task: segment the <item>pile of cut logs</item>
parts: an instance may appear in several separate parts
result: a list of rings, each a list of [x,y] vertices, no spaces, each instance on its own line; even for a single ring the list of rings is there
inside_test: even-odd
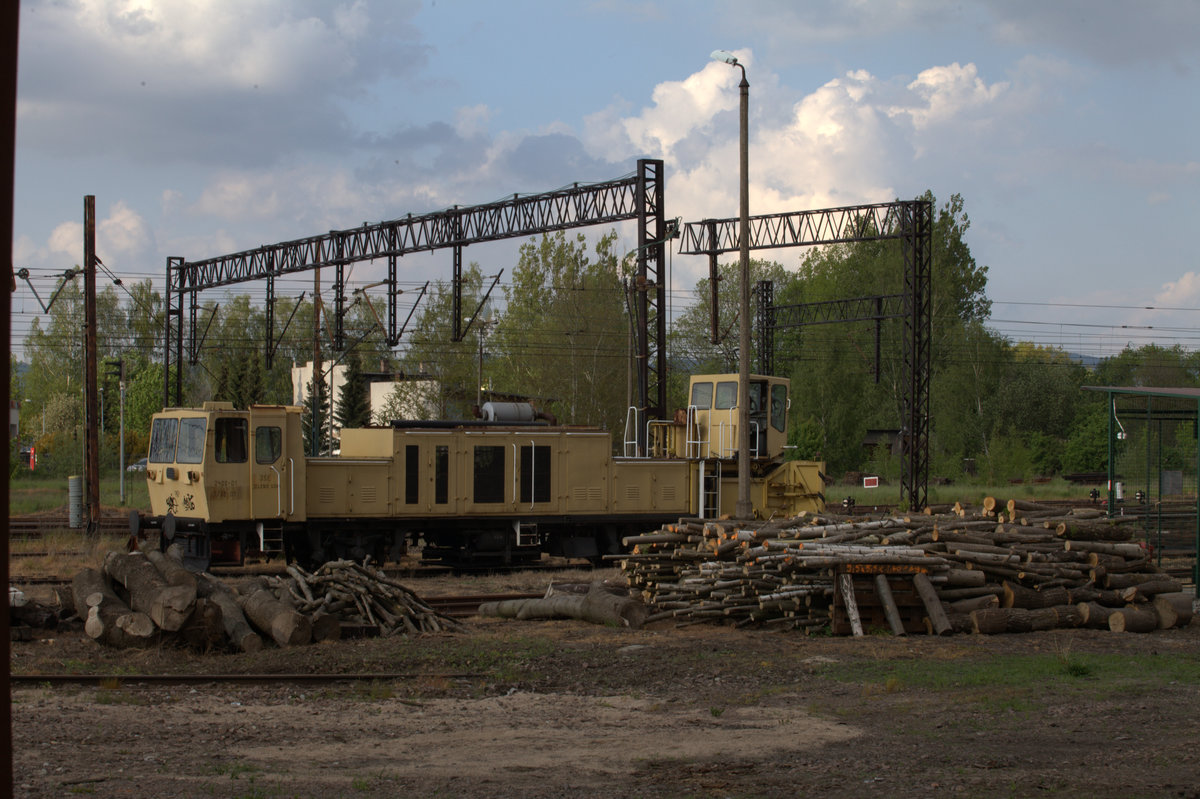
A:
[[[739,626],[754,625],[863,634],[860,606],[864,598],[878,606],[893,634],[920,631],[941,634],[957,632],[996,633],[1083,626],[1138,633],[1190,624],[1194,602],[1179,582],[1157,569],[1147,548],[1132,540],[1132,528],[1094,508],[1066,509],[1019,501],[1003,505],[990,498],[974,509],[956,505],[929,509],[921,515],[874,518],[816,515],[763,522],[685,519],[648,534],[623,539],[631,554],[617,557],[632,589],[651,607],[647,623],[670,619],[680,625],[718,620]],[[912,597],[907,619],[892,594],[898,585]]]
[[[195,574],[183,568],[178,551],[109,552],[101,569],[85,568],[72,579],[71,599],[89,637],[115,647],[145,646],[173,640],[202,651],[227,648],[250,652],[263,648],[265,638],[280,646],[297,646],[341,637],[343,633],[388,635],[457,630],[459,623],[436,612],[409,589],[380,572],[349,561],[330,561],[311,574],[295,566],[287,567],[287,577],[256,578],[234,589],[207,573]]]

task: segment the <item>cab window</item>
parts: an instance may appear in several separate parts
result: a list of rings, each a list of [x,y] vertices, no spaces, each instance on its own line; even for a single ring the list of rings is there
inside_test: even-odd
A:
[[[712,408],[713,386],[712,382],[698,382],[693,384],[690,404],[700,410],[708,410]]]
[[[737,407],[737,391],[738,385],[736,381],[724,381],[718,383],[716,387],[715,400],[715,409],[720,410],[728,410]]]
[[[148,458],[149,462],[158,463],[173,463],[178,431],[178,418],[160,418],[154,420],[152,425],[151,438]]]
[[[201,463],[203,459],[205,438],[207,423],[207,418],[185,418],[180,420],[179,427],[179,437],[176,454],[176,463]]]
[[[256,428],[255,439],[255,459],[258,464],[270,464],[278,460],[282,452],[282,441],[281,428],[276,426],[261,426]]]
[[[238,418],[217,418],[214,424],[214,446],[216,463],[244,463],[247,459],[247,420]]]
[[[748,385],[749,413],[752,415],[765,414],[766,383],[761,382],[753,382]]]
[[[771,387],[771,398],[770,415],[772,427],[781,432],[786,432],[787,398],[787,386],[781,384],[777,384]]]

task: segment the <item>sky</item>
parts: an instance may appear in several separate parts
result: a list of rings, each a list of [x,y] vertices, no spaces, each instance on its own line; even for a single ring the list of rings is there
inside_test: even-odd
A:
[[[45,301],[62,272],[82,262],[83,196],[96,195],[97,254],[123,283],[150,278],[161,292],[169,255],[199,260],[337,229],[630,175],[642,157],[664,159],[666,215],[688,222],[738,213],[738,69],[709,58],[715,48],[735,52],[750,81],[750,213],[765,214],[915,198],[929,189],[941,204],[959,193],[971,223],[965,238],[977,263],[987,267],[993,329],[1008,337],[1099,357],[1151,342],[1200,347],[1200,259],[1191,226],[1200,215],[1200,7],[1198,0],[809,0],[593,0],[21,0],[18,86],[14,262]],[[671,313],[687,307],[707,259],[670,255]],[[449,250],[401,259],[401,285],[449,279],[453,260]],[[471,246],[463,255],[488,274],[512,274],[519,242]],[[16,351],[41,307],[29,284],[18,280],[11,320]],[[794,269],[806,252],[796,248],[754,253]],[[352,287],[379,279],[383,265],[360,264],[349,274]],[[311,277],[276,283],[281,296],[312,289]],[[632,224],[618,227],[621,252],[636,246]]]

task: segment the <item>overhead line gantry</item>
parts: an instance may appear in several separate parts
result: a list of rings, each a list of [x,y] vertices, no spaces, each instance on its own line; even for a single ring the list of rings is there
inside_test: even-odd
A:
[[[752,216],[749,220],[750,249],[770,249],[895,239],[901,240],[904,260],[904,287],[901,295],[885,295],[775,307],[769,281],[759,292],[757,314],[759,341],[759,372],[773,374],[774,330],[840,321],[875,320],[898,317],[904,320],[903,355],[903,410],[901,496],[914,510],[927,504],[931,362],[931,287],[933,210],[931,200],[914,200]],[[711,330],[715,344],[718,327],[717,286],[718,282],[717,255],[739,250],[739,218],[704,220],[683,225],[679,254],[708,255],[710,271]]]
[[[462,325],[462,250],[469,245],[587,226],[637,220],[637,275],[635,281],[636,348],[639,406],[643,417],[662,418],[666,407],[665,283],[662,277],[666,237],[663,160],[640,159],[635,173],[615,180],[571,186],[539,194],[519,195],[483,205],[464,206],[341,230],[198,261],[173,256],[167,259],[164,377],[164,405],[181,404],[185,303],[189,313],[189,363],[198,359],[197,332],[198,295],[202,290],[256,280],[266,280],[265,360],[269,369],[274,348],[275,279],[324,267],[334,267],[334,349],[345,349],[344,316],[346,305],[345,265],[360,261],[387,258],[388,329],[386,339],[390,347],[397,346],[398,259],[407,254],[445,249],[453,250],[453,337],[458,342],[465,334]],[[174,383],[175,403],[171,403],[171,360],[177,365]]]

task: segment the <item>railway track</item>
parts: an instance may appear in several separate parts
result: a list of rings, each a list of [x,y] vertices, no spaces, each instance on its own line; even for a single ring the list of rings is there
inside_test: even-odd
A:
[[[50,513],[48,514],[31,514],[9,518],[9,540],[35,540],[40,538],[46,533],[54,531],[66,531],[84,534],[85,527],[71,527],[68,515],[64,513]],[[101,516],[98,526],[98,534],[115,536],[129,533],[129,520],[127,516],[110,513]]]
[[[453,679],[470,679],[486,676],[476,672],[420,672],[367,672],[363,673],[283,673],[225,674],[207,673],[185,674],[98,674],[46,673],[12,674],[9,680],[15,685],[95,685],[106,688],[130,685],[202,685],[208,684],[239,685],[325,684],[340,682],[383,682],[434,678]]]

